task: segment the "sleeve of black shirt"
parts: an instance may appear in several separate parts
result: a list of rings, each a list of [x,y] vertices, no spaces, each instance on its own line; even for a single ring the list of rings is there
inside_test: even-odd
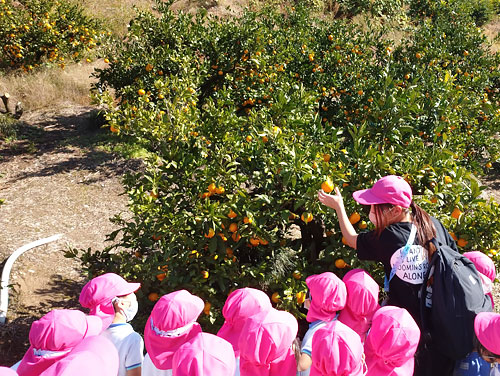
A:
[[[379,261],[378,253],[373,249],[375,249],[374,245],[378,243],[378,239],[377,239],[374,231],[370,231],[368,232],[363,232],[358,235],[356,244],[356,248],[357,256],[360,260],[375,261]]]

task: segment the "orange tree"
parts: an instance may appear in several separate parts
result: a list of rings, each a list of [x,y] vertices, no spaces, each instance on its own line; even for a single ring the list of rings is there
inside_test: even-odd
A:
[[[385,37],[385,30],[369,26],[368,32],[345,20],[327,21],[312,18],[301,5],[280,14],[270,9],[259,12],[246,11],[240,18],[223,20],[200,13],[195,16],[172,13],[168,3],[158,3],[157,15],[141,12],[132,23],[126,40],[107,53],[114,58],[108,68],[97,72],[96,99],[108,108],[106,114],[111,132],[132,137],[150,152],[143,171],[126,176],[124,183],[130,198],[130,214],[112,219],[120,228],[109,236],[112,245],[102,251],[70,251],[67,256],[79,256],[91,276],[108,270],[142,282],[140,297],[145,314],[160,295],[181,288],[190,289],[208,302],[203,321],[220,324],[220,311],[230,290],[250,285],[267,291],[277,306],[301,315],[299,308],[304,296],[306,275],[332,270],[341,277],[351,267],[366,267],[379,279],[379,267],[358,261],[353,251],[345,246],[333,212],[317,203],[317,190],[341,186],[352,222],[358,230],[369,229],[367,214],[349,197],[354,190],[365,188],[382,175],[401,174],[411,183],[418,201],[431,213],[444,221],[463,249],[480,249],[492,255],[499,246],[498,205],[481,197],[483,190],[470,174],[481,172],[486,160],[496,161],[499,146],[490,141],[498,129],[497,56],[480,47],[485,39],[467,16],[454,20],[453,29],[445,12],[434,24],[418,19],[409,26],[402,41],[397,46]],[[447,40],[437,44],[437,35]]]
[[[109,36],[98,21],[86,15],[82,7],[64,0],[24,0],[19,2],[10,0],[0,0],[0,67],[7,68],[21,68],[27,72],[31,71],[42,63],[57,64],[63,68],[69,59],[78,61],[87,56]]]

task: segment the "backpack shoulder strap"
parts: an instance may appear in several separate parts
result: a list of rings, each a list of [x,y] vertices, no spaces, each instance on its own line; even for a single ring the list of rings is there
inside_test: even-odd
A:
[[[389,293],[389,284],[401,264],[406,257],[411,246],[414,242],[416,234],[417,229],[415,225],[413,223],[412,225],[409,237],[406,244],[401,252],[400,256],[396,261],[391,270],[391,272],[389,277],[388,279],[385,275],[384,282],[384,290]]]

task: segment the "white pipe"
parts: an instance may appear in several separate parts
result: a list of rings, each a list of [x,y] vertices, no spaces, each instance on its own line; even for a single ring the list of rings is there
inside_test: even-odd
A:
[[[39,246],[58,240],[62,237],[62,234],[58,234],[53,236],[35,241],[25,245],[19,248],[15,251],[12,254],[7,260],[5,264],[2,272],[0,288],[0,324],[5,324],[7,314],[8,306],[8,300],[9,284],[10,272],[13,265],[17,258],[26,251]]]

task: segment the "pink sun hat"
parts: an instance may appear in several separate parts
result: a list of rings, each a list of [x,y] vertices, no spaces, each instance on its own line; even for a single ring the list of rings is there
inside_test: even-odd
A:
[[[385,204],[384,203],[396,205],[406,208],[409,208],[412,201],[412,190],[409,184],[401,177],[393,175],[389,175],[380,179],[374,184],[372,188],[356,191],[353,194],[354,199],[362,205]]]
[[[13,369],[6,367],[0,366],[0,376],[17,376],[18,374]]]
[[[344,282],[331,272],[324,272],[324,273],[307,277],[306,282],[311,295],[311,304],[306,318],[308,322],[313,322],[319,320],[328,322],[335,318],[337,311],[342,310],[346,304],[347,296],[347,291]]]
[[[368,273],[361,269],[354,269],[347,272],[343,279],[347,290],[347,299],[345,307],[340,313],[338,320],[342,322],[359,334],[362,344],[370,327],[373,315],[380,307],[378,303],[379,295],[379,285]]]
[[[262,311],[267,311],[271,309],[272,305],[267,294],[259,290],[251,288],[243,288],[233,291],[228,297],[222,311],[225,321],[217,335],[231,343],[237,357],[239,356],[239,350],[238,343],[242,328],[247,318]]]
[[[492,312],[480,312],[476,317],[474,323],[474,328],[477,338],[482,345],[488,350],[494,354],[500,355],[500,314]]]
[[[80,294],[79,301],[82,306],[90,309],[90,314],[98,316],[103,320],[103,330],[107,328],[113,321],[115,313],[112,302],[113,298],[130,294],[136,291],[141,287],[140,283],[130,283],[117,274],[111,273],[106,273],[91,280],[84,286]]]
[[[31,325],[29,336],[30,346],[20,363],[17,369],[18,375],[33,376],[38,375],[47,368],[59,360],[63,358],[77,345],[85,338],[98,335],[102,330],[102,321],[99,317],[86,315],[82,312],[77,310],[71,310],[62,309],[51,311]]]
[[[247,319],[241,333],[239,342],[240,356],[240,376],[284,376],[295,375],[297,367],[294,353],[292,349],[292,344],[298,332],[298,324],[296,318],[289,313],[272,308],[266,312],[261,312]]]
[[[492,304],[493,309],[494,307],[494,302],[492,294],[493,284],[496,277],[496,271],[494,262],[485,254],[479,251],[472,251],[470,252],[465,252],[463,255],[469,259],[475,266],[480,275],[484,292],[490,297]]]
[[[235,356],[232,345],[224,339],[209,333],[200,333],[180,347],[174,354],[172,368],[173,376],[233,376],[235,372],[236,364]]]
[[[342,376],[346,375],[357,376],[363,375],[366,370],[366,365],[363,360],[363,346],[361,343],[359,335],[343,323],[336,320],[317,330],[312,339],[312,363],[310,372],[310,376]]]
[[[96,376],[109,376],[118,374],[119,364],[119,356],[116,348],[110,340],[102,336],[96,336],[87,338],[82,341],[65,357],[57,362],[40,374],[40,376],[85,376],[89,375]]]
[[[392,306],[384,306],[374,314],[370,331],[367,336],[365,343],[365,352],[368,369],[367,375],[374,376],[385,376],[387,375],[402,376],[412,375],[414,370],[414,357],[420,338],[420,329],[412,317],[406,309]]]
[[[179,347],[201,332],[201,327],[196,321],[198,317],[204,309],[204,301],[200,298],[192,294],[185,290],[179,290],[163,296],[156,303],[149,317],[145,327],[144,338],[146,348],[152,362],[157,369],[162,370],[167,370],[172,369],[172,359],[175,352]]]

